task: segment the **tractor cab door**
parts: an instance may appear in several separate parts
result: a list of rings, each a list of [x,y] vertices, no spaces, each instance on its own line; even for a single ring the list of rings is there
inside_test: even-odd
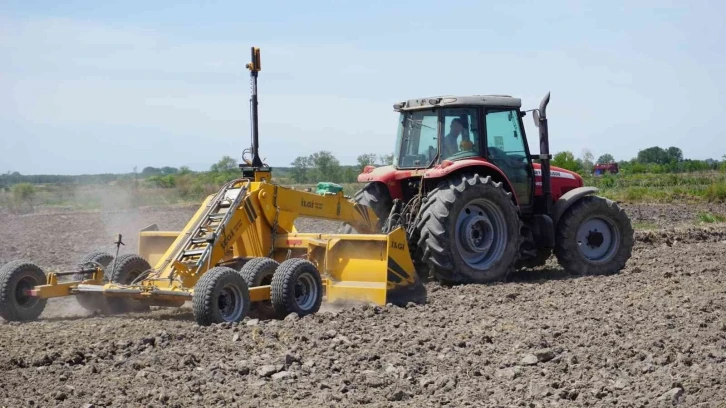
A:
[[[522,130],[523,128],[519,111],[515,109],[486,109],[485,121],[487,144],[487,159],[503,171],[509,180],[515,192],[520,206],[527,206],[532,204],[533,170],[526,141]]]

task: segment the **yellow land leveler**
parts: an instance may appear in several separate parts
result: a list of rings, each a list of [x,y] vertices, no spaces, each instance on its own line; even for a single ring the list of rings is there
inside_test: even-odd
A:
[[[89,254],[75,271],[45,273],[37,265],[27,261],[13,261],[0,268],[0,317],[10,321],[36,320],[44,310],[48,298],[74,295],[85,309],[110,314],[148,310],[150,306],[181,307],[187,300],[192,302],[195,320],[201,325],[241,321],[250,311],[266,318],[284,317],[293,312],[301,316],[317,312],[322,302],[357,301],[382,305],[389,303],[397,305],[426,302],[426,290],[416,273],[409,251],[405,230],[399,227],[386,234],[374,234],[379,219],[370,207],[355,203],[343,195],[342,191],[306,192],[271,183],[271,169],[263,164],[258,153],[257,98],[257,75],[261,67],[259,49],[253,47],[250,68],[252,80],[252,160],[241,165],[242,177],[227,183],[215,194],[207,197],[182,231],[159,231],[155,224],[139,232],[138,254],[124,254],[114,257],[104,252]],[[293,223],[299,216],[342,221],[354,227],[360,234],[298,233]],[[64,276],[72,276],[69,282],[62,281]],[[122,243],[120,234],[116,248]]]

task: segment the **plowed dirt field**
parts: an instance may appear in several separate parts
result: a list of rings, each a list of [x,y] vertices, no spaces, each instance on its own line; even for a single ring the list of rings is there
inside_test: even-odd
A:
[[[726,225],[694,225],[698,208],[669,205],[624,205],[636,225],[636,243],[631,260],[619,275],[606,277],[569,277],[550,259],[545,267],[513,274],[509,282],[493,285],[468,285],[449,288],[427,283],[429,298],[427,305],[407,308],[359,306],[324,309],[316,315],[295,319],[263,321],[248,318],[239,324],[198,327],[189,308],[155,310],[150,313],[110,317],[90,316],[71,298],[50,301],[40,321],[22,324],[0,322],[0,406],[14,407],[219,406],[389,406],[656,407],[661,406],[726,407]],[[123,212],[74,212],[42,213],[20,216],[0,215],[0,264],[16,259],[29,259],[46,269],[74,267],[85,254],[95,251],[113,251],[113,240],[119,232],[125,237],[121,253],[136,252],[136,231],[154,222],[164,229],[181,229],[196,208],[184,207]],[[334,223],[300,220],[300,229],[308,231],[332,231]],[[726,214],[726,206],[711,209]]]

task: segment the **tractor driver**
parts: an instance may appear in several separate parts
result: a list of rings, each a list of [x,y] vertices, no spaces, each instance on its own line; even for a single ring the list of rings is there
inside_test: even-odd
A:
[[[459,147],[466,147],[466,150],[470,150],[472,146],[469,136],[468,127],[465,118],[460,117],[452,120],[449,133],[444,137],[442,149],[443,153],[441,157],[445,159],[451,156],[459,151]],[[460,144],[458,141],[458,136],[463,136]]]

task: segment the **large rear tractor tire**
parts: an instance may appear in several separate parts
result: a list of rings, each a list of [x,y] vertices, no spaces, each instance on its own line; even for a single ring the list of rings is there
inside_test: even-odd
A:
[[[250,309],[250,301],[249,290],[244,278],[240,272],[228,267],[214,267],[202,275],[195,286],[192,300],[194,317],[197,323],[202,326],[207,326],[214,323],[239,322],[246,316]]]
[[[32,321],[37,319],[43,312],[48,299],[42,299],[30,296],[28,292],[34,287],[39,285],[43,285],[47,283],[46,276],[40,267],[33,263],[26,261],[18,260],[20,261],[12,261],[4,265],[0,270],[0,316],[7,321]]]
[[[381,231],[383,224],[388,217],[393,205],[393,201],[388,190],[385,185],[379,182],[371,182],[366,185],[354,195],[353,200],[355,203],[367,206],[371,208],[379,219],[378,225],[376,227],[376,232]],[[342,223],[336,233],[343,234],[353,234],[357,231],[348,223]]]
[[[296,313],[300,317],[318,312],[321,305],[323,296],[322,280],[318,270],[310,261],[300,258],[293,258],[282,262],[273,275],[271,289],[271,302],[278,316],[284,317],[291,313]]]
[[[274,274],[280,264],[272,258],[260,257],[247,261],[240,271],[249,288],[260,286],[271,285]],[[269,300],[253,302],[250,307],[250,312],[258,315],[258,317],[266,319],[269,318],[279,317],[274,308]]]
[[[138,283],[142,274],[150,270],[152,268],[145,259],[135,254],[123,254],[111,262],[106,269],[106,274],[109,278],[110,282],[122,285],[129,285],[133,283]],[[108,297],[106,300],[108,308],[107,313],[114,314],[132,312],[146,312],[150,310],[149,305],[143,301],[125,297]]]
[[[446,284],[467,283],[486,283],[504,280],[512,269],[518,257],[522,237],[521,232],[522,224],[518,210],[511,198],[511,193],[506,191],[501,183],[493,181],[489,176],[470,175],[465,174],[452,177],[441,182],[437,188],[431,191],[421,209],[421,214],[416,226],[420,232],[415,258],[428,263],[432,277]]]
[[[96,252],[86,255],[79,263],[79,267],[83,269],[89,269],[97,267],[101,267],[104,271],[104,282],[107,281],[108,266],[113,260],[113,256],[105,252]],[[86,310],[91,312],[102,311],[106,311],[108,306],[104,295],[100,293],[78,293],[75,298],[81,306]],[[73,281],[81,281],[91,279],[91,274],[76,274],[72,276]]]
[[[630,221],[626,213],[614,201],[596,196],[586,196],[574,204],[561,216],[556,229],[556,237],[555,254],[560,265],[571,274],[584,276],[593,275],[614,275],[624,268],[631,255],[634,242],[634,232]]]

